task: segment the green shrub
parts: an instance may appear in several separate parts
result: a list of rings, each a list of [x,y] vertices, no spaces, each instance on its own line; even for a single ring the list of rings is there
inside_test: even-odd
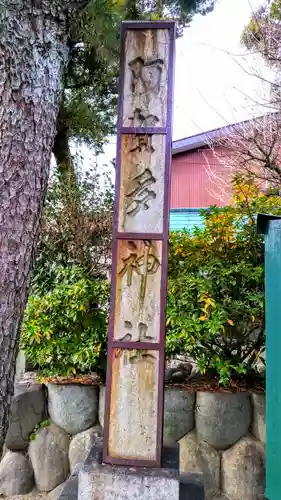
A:
[[[234,182],[234,205],[222,208],[212,207],[202,212],[205,223],[203,229],[197,229],[192,233],[184,232],[171,234],[170,241],[169,278],[168,284],[166,354],[187,353],[195,359],[202,374],[218,375],[221,384],[227,384],[231,377],[250,374],[254,362],[265,345],[264,314],[264,294],[263,237],[256,234],[255,216],[258,211],[265,213],[281,213],[281,199],[273,194],[267,195],[261,193],[251,178],[246,181],[238,177]]]
[[[28,361],[37,366],[42,373],[47,376],[63,376],[71,374],[84,374],[95,370],[100,372],[104,370],[106,350],[109,285],[105,280],[91,280],[84,276],[81,269],[75,267],[66,269],[60,268],[57,272],[57,278],[52,290],[44,295],[30,296],[24,316],[21,337],[21,347],[25,352]]]

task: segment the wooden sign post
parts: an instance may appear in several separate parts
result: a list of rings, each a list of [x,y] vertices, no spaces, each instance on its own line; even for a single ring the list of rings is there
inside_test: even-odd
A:
[[[116,189],[112,265],[111,307],[109,328],[104,440],[104,462],[108,464],[161,467],[164,389],[165,306],[166,298],[171,159],[171,125],[172,117],[175,22],[125,22],[122,27],[121,66],[116,173]]]

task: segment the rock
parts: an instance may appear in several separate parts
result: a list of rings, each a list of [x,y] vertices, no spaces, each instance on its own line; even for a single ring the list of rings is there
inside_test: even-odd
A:
[[[70,469],[71,473],[76,470],[83,464],[95,442],[96,438],[102,436],[102,429],[100,426],[96,426],[76,435],[71,441],[69,449],[69,457]]]
[[[265,448],[263,444],[255,440],[249,436],[243,438],[231,448],[223,453],[222,458],[222,491],[232,500],[256,500],[264,495],[265,485]]]
[[[189,375],[190,374],[184,371],[182,371],[178,370],[174,372],[171,377],[171,381],[174,382],[182,383],[186,381],[188,379]]]
[[[251,417],[251,411],[250,398],[248,393],[212,392],[198,392],[196,404],[196,425],[199,441],[205,441],[214,448],[220,450],[226,449],[237,441],[247,433],[250,425]]]
[[[18,355],[16,361],[16,365],[15,382],[16,382],[21,379],[25,372],[26,366],[26,362],[25,355],[23,350],[19,350]]]
[[[29,442],[29,437],[38,423],[46,418],[46,410],[44,388],[40,385],[35,385],[28,388],[26,386],[24,391],[13,397],[10,412],[9,426],[6,438],[5,444],[7,448],[13,451],[18,451],[27,449]]]
[[[42,387],[42,384],[38,383],[37,378],[37,373],[35,372],[26,372],[22,377],[21,379],[15,382],[14,391],[14,396],[16,396],[20,394],[25,393],[29,388]]]
[[[205,500],[213,500],[214,496],[219,493],[220,487],[220,482],[221,464],[220,453],[205,442],[203,441],[198,443],[197,452],[197,459],[199,466],[203,473],[204,480],[205,496]]]
[[[171,380],[172,382],[177,383],[181,383],[185,382],[185,381],[187,377],[184,372],[180,371],[175,371],[172,375]]]
[[[8,451],[9,451],[5,444],[3,446],[1,460],[2,460]]]
[[[204,500],[205,497],[204,492],[204,488],[203,473],[186,473],[180,475],[180,495],[179,500]]]
[[[8,451],[5,455],[0,464],[0,493],[8,496],[24,494],[31,492],[34,486],[34,479],[32,467],[29,458],[18,452],[14,452]]]
[[[212,496],[212,500],[230,500],[229,498],[224,495],[220,492],[218,493],[213,497]],[[257,500],[259,500],[258,498]]]
[[[93,386],[71,385],[64,385],[48,384],[48,409],[50,417],[54,422],[68,433],[72,435],[82,432],[90,427],[94,426],[97,422],[98,414],[98,388]]]
[[[266,437],[265,413],[265,396],[261,394],[256,394],[252,393],[253,420],[252,423],[252,433],[256,438],[265,443]]]
[[[69,472],[69,462],[68,458],[69,444],[69,437],[64,430],[52,423],[50,426],[40,428],[37,432],[34,440],[30,442],[29,454],[34,471],[36,485],[39,491],[48,491],[52,490],[65,480]]]
[[[175,356],[169,359],[167,365],[167,366],[172,368],[176,368],[180,365],[193,365],[195,362],[193,358],[192,358],[188,355],[175,355]]]
[[[172,380],[172,376],[175,370],[174,368],[169,368],[165,369],[165,377],[164,379],[165,383],[170,383]]]
[[[180,363],[177,368],[179,370],[185,371],[188,374],[190,374],[192,370],[192,364],[189,362],[183,362],[185,363]]]
[[[180,473],[189,473],[202,472],[198,459],[197,446],[197,440],[196,431],[190,432],[180,439],[179,443],[180,447]]]
[[[173,366],[168,367],[165,371],[165,382],[167,383],[176,382],[180,383],[181,382],[185,382],[189,377],[192,370],[192,364],[190,363],[179,363],[179,361],[175,362],[176,360],[173,361]]]
[[[164,416],[164,443],[172,443],[179,440],[183,436],[192,430],[194,426],[194,408],[195,394],[181,389],[169,387],[165,389]]]
[[[190,376],[191,380],[192,378],[196,378],[200,376],[201,376],[201,374],[200,370],[196,364],[194,364],[192,368],[192,370]]]
[[[48,496],[50,500],[58,500],[65,486],[67,481],[64,481],[64,482],[60,484],[54,489],[48,493]]]
[[[258,360],[255,365],[254,368],[257,372],[259,376],[261,376],[265,377],[266,369],[266,367],[263,361],[262,360]]]
[[[100,386],[99,389],[99,423],[102,428],[104,427],[104,420],[105,402],[105,393],[106,389],[105,386]]]

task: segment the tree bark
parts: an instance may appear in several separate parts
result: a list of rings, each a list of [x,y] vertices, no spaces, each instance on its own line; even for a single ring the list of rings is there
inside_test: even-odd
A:
[[[2,0],[0,8],[0,451],[5,438],[8,422],[9,408],[13,391],[16,358],[21,320],[26,303],[29,277],[37,238],[40,218],[47,184],[51,154],[56,128],[56,121],[60,100],[62,76],[68,56],[67,38],[67,26],[70,2],[65,0]],[[72,2],[72,9],[84,5],[83,1]]]

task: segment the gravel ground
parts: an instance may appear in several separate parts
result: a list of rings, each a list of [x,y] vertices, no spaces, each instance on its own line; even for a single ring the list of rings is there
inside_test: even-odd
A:
[[[1,495],[0,494],[0,499],[11,500],[50,500],[50,498],[48,494],[47,493],[41,494],[37,492],[33,492],[25,495],[20,495],[9,497],[4,497]]]

